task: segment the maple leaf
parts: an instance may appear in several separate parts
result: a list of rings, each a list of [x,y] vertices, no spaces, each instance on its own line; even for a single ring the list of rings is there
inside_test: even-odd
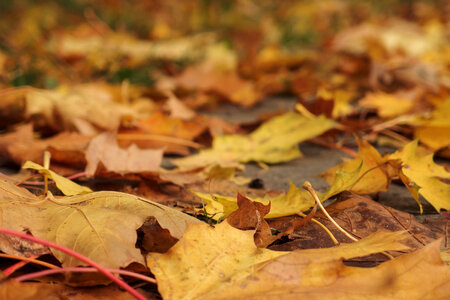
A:
[[[377,93],[373,94],[368,94],[362,99],[358,103],[363,107],[376,109],[380,117],[385,118],[391,118],[408,113],[413,107],[414,103],[412,100],[401,98],[391,94],[381,93]]]
[[[197,224],[201,221],[173,209],[146,199],[124,193],[114,192],[94,192],[89,194],[66,197],[54,197],[50,194],[43,200],[16,186],[8,181],[0,180],[0,205],[1,215],[0,224],[4,227],[21,231],[26,229],[30,231],[34,236],[60,244],[80,253],[106,267],[115,268],[124,267],[133,262],[144,263],[141,253],[135,246],[137,237],[136,231],[150,215],[155,217],[162,228],[168,229],[171,235],[176,238],[180,238],[188,224]],[[62,252],[52,250],[55,257],[66,267],[82,265],[80,261]]]
[[[368,194],[382,191],[386,191],[390,181],[387,171],[385,169],[385,161],[374,147],[367,142],[359,139],[357,139],[359,149],[356,157],[329,169],[319,176],[323,177],[328,183],[332,183],[337,174],[337,172],[341,170],[346,171],[354,170],[360,166],[361,166],[358,177],[360,178],[353,186],[349,186],[349,191],[361,194]]]
[[[393,160],[399,159],[401,163],[400,177],[411,192],[413,196],[418,203],[422,212],[421,203],[418,194],[422,195],[437,211],[444,209],[450,210],[450,185],[439,179],[450,179],[450,173],[446,171],[444,167],[437,165],[433,160],[433,154],[422,155],[418,150],[418,141],[416,140],[405,145],[403,149],[388,156],[388,159]]]
[[[242,231],[231,226],[226,221],[214,227],[203,224],[188,227],[181,240],[164,254],[150,253],[147,257],[147,263],[152,272],[156,276],[158,283],[158,289],[164,299],[194,299],[210,291],[212,287],[219,286],[227,281],[233,281],[251,274],[252,267],[268,261],[276,257],[287,254],[256,247],[253,240],[254,230]]]
[[[446,99],[437,105],[435,109],[431,114],[430,119],[420,120],[418,123],[419,126],[415,129],[414,133],[416,138],[418,138],[421,142],[435,150],[437,150],[450,145],[450,136],[448,133],[450,129],[450,99]]]
[[[382,294],[394,290],[395,285],[386,286],[385,276],[389,275],[398,285],[405,277],[410,280],[417,277],[422,271],[417,263],[418,258],[424,257],[422,253],[416,254],[411,265],[416,267],[412,276],[404,271],[397,274],[384,267],[368,270],[359,268],[345,267],[341,260],[389,250],[401,250],[407,248],[397,241],[405,236],[405,232],[379,232],[352,244],[343,244],[338,247],[323,249],[300,250],[292,252],[277,252],[265,249],[258,249],[253,242],[254,231],[240,231],[223,222],[214,228],[204,224],[190,226],[180,241],[165,254],[150,253],[147,257],[148,265],[157,278],[159,291],[164,299],[211,299],[216,297],[225,298],[262,298],[276,295],[294,299],[309,292],[319,293],[327,290],[330,295],[341,290],[341,281],[345,281],[344,287],[351,288],[348,294],[365,295],[370,291]],[[432,286],[447,285],[450,272],[441,262],[436,265],[426,265],[431,270],[437,271],[444,277]],[[375,277],[361,276],[363,285],[351,285],[357,276],[367,273]],[[400,271],[403,262],[396,262],[392,268]],[[434,242],[432,251],[438,250],[438,245]],[[361,291],[362,286],[368,289]],[[414,285],[418,282],[415,278]]]
[[[322,116],[314,118],[308,118],[296,113],[287,113],[276,117],[266,122],[253,132],[247,135],[229,135],[219,136],[214,138],[212,148],[201,151],[197,154],[185,158],[173,160],[173,163],[182,169],[193,169],[219,163],[223,166],[235,165],[239,162],[245,162],[256,161],[270,163],[276,163],[285,162],[300,157],[301,154],[297,146],[300,142],[319,135],[336,126],[335,122]]]
[[[310,193],[303,189],[297,188],[291,181],[288,192],[271,198],[249,198],[250,200],[266,204],[270,203],[270,211],[265,218],[274,218],[296,214],[307,210],[314,206],[315,202]],[[219,220],[229,215],[234,211],[238,209],[237,201],[235,197],[224,196],[217,194],[202,193],[193,191],[204,203],[203,208],[198,210],[198,212],[203,211],[214,220]],[[338,172],[331,185],[326,192],[319,195],[321,201],[324,201],[337,194],[348,189],[358,180],[361,167],[358,166],[350,172],[342,170]]]

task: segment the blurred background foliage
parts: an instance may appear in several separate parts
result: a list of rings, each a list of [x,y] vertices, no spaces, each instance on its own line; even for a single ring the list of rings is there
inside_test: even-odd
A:
[[[55,39],[63,35],[88,36],[94,32],[103,35],[113,32],[143,41],[160,41],[188,37],[198,33],[214,32],[220,41],[235,52],[240,65],[245,64],[250,57],[269,47],[275,48],[284,53],[296,53],[301,50],[327,47],[330,40],[337,32],[368,20],[381,23],[386,19],[393,16],[421,24],[437,19],[446,24],[450,15],[450,5],[444,0],[421,1],[403,0],[361,1],[328,0],[324,1],[228,0],[167,1],[109,0],[92,1],[80,0],[34,1],[30,0],[2,0],[0,4],[0,87],[31,85],[37,87],[53,88],[64,82],[84,82],[94,80],[103,80],[114,83],[126,80],[134,84],[150,86],[155,82],[151,70],[171,72],[176,72],[192,62],[192,58],[181,57],[173,60],[153,58],[132,62],[125,57],[114,57],[114,64],[109,60],[104,64],[74,67],[70,58],[56,54],[54,48]],[[96,59],[100,62],[104,53],[100,53]]]

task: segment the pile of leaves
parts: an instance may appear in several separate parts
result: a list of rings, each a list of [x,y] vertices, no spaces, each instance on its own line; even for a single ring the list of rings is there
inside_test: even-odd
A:
[[[450,21],[446,1],[286,1],[91,1],[64,0],[60,1],[4,1],[0,5],[0,237],[1,276],[0,291],[1,299],[110,299],[236,299],[350,299],[445,299],[450,297],[448,222],[450,206]],[[289,191],[265,190],[258,179],[242,176],[247,164],[258,164],[263,170],[299,159],[307,160],[298,145],[306,141],[339,151],[347,157],[342,163],[319,174],[328,184],[328,189],[317,190],[309,183],[290,184]],[[376,202],[377,196],[387,191],[392,183],[402,185],[416,202],[418,214],[429,204],[434,212],[432,224],[419,223],[413,215]],[[291,110],[270,112],[254,120],[227,121],[213,114],[229,104],[246,111],[281,97],[296,99]]]

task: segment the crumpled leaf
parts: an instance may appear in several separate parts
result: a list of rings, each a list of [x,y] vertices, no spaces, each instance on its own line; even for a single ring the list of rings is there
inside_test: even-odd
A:
[[[26,161],[22,167],[24,169],[31,169],[35,170],[53,180],[60,191],[65,195],[70,196],[89,193],[93,191],[88,187],[82,186],[58,174],[53,171],[31,161]]]
[[[142,150],[133,144],[127,149],[121,149],[118,145],[114,134],[105,132],[92,139],[85,153],[87,162],[86,171],[90,176],[94,175],[100,161],[105,167],[109,171],[115,172],[120,174],[123,173],[141,172],[148,171],[156,171],[159,167],[161,163],[163,154],[163,150],[156,150],[150,149]]]
[[[35,196],[7,181],[2,181],[0,203],[1,215],[0,224],[4,227],[17,230],[27,229],[35,236],[63,245],[86,256],[105,267],[114,268],[124,267],[133,262],[144,263],[140,250],[135,247],[137,236],[136,231],[149,216],[156,218],[161,227],[168,229],[172,237],[180,239],[188,224],[197,224],[202,222],[174,209],[137,196],[116,192],[97,192],[67,197],[54,197],[50,194],[43,200]],[[58,251],[52,250],[53,255],[66,267],[82,265],[84,264],[68,255]]]
[[[285,252],[278,252],[256,247],[253,240],[254,231],[242,231],[233,227],[226,221],[214,227],[204,224],[189,226],[180,241],[176,244],[165,254],[151,253],[147,256],[147,265],[155,276],[158,282],[158,289],[164,299],[194,299],[210,291],[215,287],[219,287],[225,282],[238,280],[251,274],[253,267],[285,254]]]
[[[405,145],[403,149],[388,156],[388,159],[393,160],[399,159],[401,163],[401,171],[408,180],[406,184],[410,187],[412,186],[418,188],[418,194],[422,195],[438,212],[442,209],[450,210],[450,185],[439,179],[450,179],[450,172],[447,172],[444,167],[437,165],[433,160],[433,154],[423,155],[418,152],[418,141],[416,140]],[[416,201],[420,204],[420,199],[415,197]],[[412,196],[416,196],[413,192]]]
[[[379,232],[371,236],[355,243],[327,249],[299,250],[272,260],[243,279],[235,282],[225,283],[220,287],[197,299],[298,299],[304,297],[311,299],[402,299],[406,300],[415,299],[446,299],[450,297],[450,269],[444,264],[439,255],[439,247],[440,241],[436,241],[415,252],[404,255],[373,268],[348,267],[343,264],[340,259],[366,255],[372,253],[385,250],[400,250],[401,246],[397,241],[400,233],[391,233]]]
[[[381,230],[396,231],[408,229],[409,236],[402,240],[402,243],[412,248],[411,251],[431,242],[443,236],[442,233],[432,231],[426,226],[416,221],[414,216],[405,212],[400,211],[377,202],[368,197],[346,192],[344,192],[338,196],[337,201],[326,207],[327,211],[334,220],[344,229],[359,238],[363,238]],[[278,245],[272,245],[270,249],[284,251],[302,249],[322,248],[333,247],[334,243],[324,229],[315,223],[311,222],[294,231],[291,236],[294,240]],[[328,218],[324,215],[322,211],[318,211],[313,217],[318,220],[331,231],[338,241],[346,243],[352,241],[334,226]],[[270,220],[270,227],[277,229],[283,226],[280,219]],[[380,254],[379,257],[373,259],[382,261],[388,259]],[[389,254],[396,256],[394,252]]]
[[[349,191],[360,194],[368,194],[382,191],[386,191],[390,181],[387,171],[385,169],[385,161],[374,147],[371,146],[368,142],[357,139],[359,149],[356,157],[329,169],[329,170],[319,175],[322,177],[329,183],[333,182],[336,175],[339,170],[349,171],[354,170],[361,166],[358,177],[359,179],[357,183],[353,186],[349,186]]]
[[[301,250],[290,253],[282,252],[276,252],[265,249],[257,249],[253,242],[253,231],[240,231],[231,227],[226,221],[213,228],[205,224],[190,226],[180,241],[165,254],[158,254],[152,253],[147,256],[147,263],[158,282],[158,289],[164,299],[207,299],[222,296],[218,291],[227,293],[226,299],[245,297],[253,295],[264,295],[253,288],[251,293],[241,293],[248,285],[254,275],[264,280],[258,282],[265,287],[260,289],[266,291],[276,289],[279,296],[288,294],[280,289],[292,288],[289,283],[298,288],[302,288],[301,284],[324,287],[324,284],[333,283],[339,276],[335,269],[337,265],[343,267],[339,259],[366,255],[387,250],[400,250],[406,247],[397,241],[403,236],[403,232],[390,233],[379,232],[358,242],[328,249]],[[269,280],[262,275],[276,274],[276,279]]]
[[[291,181],[288,192],[271,198],[249,198],[250,200],[263,203],[267,205],[270,201],[271,207],[270,211],[265,218],[274,218],[291,215],[308,210],[314,206],[315,202],[310,193],[303,189],[296,187]],[[215,220],[219,220],[230,215],[234,211],[238,209],[236,197],[224,196],[217,194],[202,193],[193,191],[204,203],[203,208],[197,211],[201,213],[203,211],[210,217]],[[324,201],[337,194],[346,190],[358,180],[361,167],[361,165],[350,172],[343,170],[339,171],[332,184],[325,193],[319,194],[320,201]]]
[[[219,163],[223,166],[233,165],[239,162],[246,162],[253,161],[269,163],[276,163],[285,162],[300,157],[301,154],[297,146],[300,142],[319,135],[334,127],[337,123],[322,116],[314,118],[308,118],[296,113],[287,113],[274,118],[266,122],[253,132],[247,135],[227,135],[215,137],[211,149],[204,150],[197,154],[185,158],[173,160],[174,164],[183,169],[192,169]]]

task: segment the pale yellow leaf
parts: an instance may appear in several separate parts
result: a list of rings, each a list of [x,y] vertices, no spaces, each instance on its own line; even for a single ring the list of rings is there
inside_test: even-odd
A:
[[[194,299],[223,285],[240,280],[250,275],[254,268],[272,259],[287,254],[283,252],[278,252],[256,247],[253,238],[255,231],[241,231],[231,226],[226,221],[214,227],[205,224],[193,225],[188,228],[180,241],[176,244],[165,254],[151,253],[147,256],[147,265],[155,276],[158,282],[158,289],[164,299]]]
[[[90,188],[80,185],[40,165],[30,161],[26,161],[22,167],[24,169],[33,169],[53,180],[60,191],[65,195],[70,196],[88,193],[93,192]]]

